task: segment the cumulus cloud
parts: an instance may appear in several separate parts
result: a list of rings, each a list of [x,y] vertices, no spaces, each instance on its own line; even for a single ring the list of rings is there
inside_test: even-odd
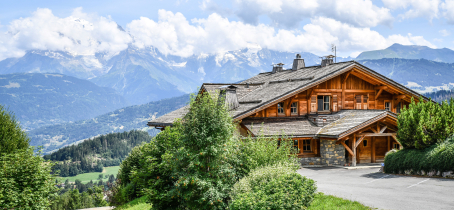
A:
[[[145,17],[132,21],[127,27],[135,41],[135,45],[139,47],[154,46],[164,53],[182,56],[188,56],[201,53],[213,53],[244,48],[253,43],[269,49],[287,51],[304,51],[323,54],[329,52],[331,43],[335,43],[344,53],[349,53],[353,55],[359,51],[381,49],[385,48],[394,43],[435,46],[422,37],[409,34],[405,36],[399,35],[392,35],[388,37],[384,37],[377,32],[367,28],[360,28],[329,18],[324,17],[312,18],[310,23],[305,25],[301,30],[276,29],[272,26],[261,24],[253,25],[237,21],[231,21],[215,13],[204,19],[195,19],[188,21],[183,14],[160,10],[158,22]]]
[[[262,15],[268,16],[275,25],[289,28],[293,28],[298,26],[300,22],[306,18],[317,17],[325,17],[335,19],[340,21],[358,27],[373,27],[379,24],[391,26],[393,21],[393,17],[390,13],[389,9],[375,6],[371,0],[309,0],[305,1],[291,0],[275,0],[271,1],[261,0],[236,0],[236,13],[245,23],[258,24],[258,18]]]
[[[439,8],[440,4],[440,0],[396,0],[382,0],[382,1],[386,7],[392,9],[392,10],[399,9],[409,9],[404,13],[399,16],[403,19],[407,19],[420,17],[424,17],[430,20],[434,18],[438,18]]]
[[[271,25],[263,24],[250,24],[239,21],[233,21],[214,13],[205,18],[188,20],[183,14],[162,10],[158,10],[158,20],[154,20],[144,17],[131,21],[126,27],[126,31],[122,30],[111,18],[94,16],[83,13],[81,9],[76,9],[71,16],[64,18],[55,17],[49,9],[38,9],[32,16],[15,20],[5,27],[7,29],[6,33],[0,33],[0,60],[10,57],[20,57],[28,50],[38,49],[43,50],[60,50],[82,55],[92,54],[102,52],[112,55],[127,48],[131,44],[141,48],[153,46],[165,54],[187,57],[192,55],[216,53],[245,48],[253,44],[257,44],[264,48],[283,51],[302,52],[310,52],[321,55],[330,53],[330,45],[335,43],[341,55],[357,55],[360,51],[383,49],[395,43],[411,45],[425,45],[431,47],[436,47],[421,36],[415,36],[411,34],[403,35],[397,34],[386,37],[367,27],[360,27],[327,17],[317,17],[311,18],[309,23],[303,26],[301,30],[276,28]]]
[[[117,24],[112,20],[108,18],[94,16],[83,13],[81,8],[77,8],[73,12],[71,16],[65,18],[55,17],[50,9],[37,9],[30,17],[13,20],[10,24],[6,26],[6,33],[0,34],[0,60],[10,57],[18,57],[24,55],[27,50],[32,50],[36,49],[41,50],[66,51],[74,54],[83,55],[92,55],[98,52],[116,53],[127,48],[127,44],[131,41],[131,37],[125,32],[120,30]]]
[[[443,10],[443,15],[446,19],[448,24],[454,24],[454,0],[447,0],[441,4],[441,6]]]

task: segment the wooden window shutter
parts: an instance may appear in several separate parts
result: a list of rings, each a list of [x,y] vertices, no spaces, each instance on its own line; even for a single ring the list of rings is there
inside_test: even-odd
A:
[[[356,103],[356,109],[361,109],[362,108],[361,104],[362,105],[361,101],[362,103],[362,95],[356,95],[356,99],[354,100],[356,100],[355,105]]]
[[[311,98],[311,112],[316,112],[317,110],[317,97],[316,95],[312,95]]]
[[[339,110],[337,108],[338,104],[338,96],[337,95],[333,95],[333,111],[336,112]]]
[[[368,109],[368,95],[363,95],[363,109]]]

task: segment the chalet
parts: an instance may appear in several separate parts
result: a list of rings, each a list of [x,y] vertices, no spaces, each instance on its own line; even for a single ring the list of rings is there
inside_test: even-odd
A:
[[[393,148],[400,148],[399,142],[396,141],[397,117],[403,107],[409,104],[412,97],[418,102],[420,94],[378,73],[355,61],[334,63],[332,55],[322,59],[321,65],[306,67],[303,59],[298,54],[291,69],[284,69],[281,63],[274,66],[271,72],[264,72],[237,84],[213,83],[204,83],[200,91],[217,92],[226,96],[231,115],[237,124],[240,135],[253,135],[278,136],[284,133],[293,139],[294,147],[299,149],[298,155],[301,159],[301,164],[330,165],[343,165],[347,163],[372,163],[384,161],[385,153]],[[172,125],[174,119],[183,117],[187,111],[187,106],[148,122],[148,125],[161,129]]]

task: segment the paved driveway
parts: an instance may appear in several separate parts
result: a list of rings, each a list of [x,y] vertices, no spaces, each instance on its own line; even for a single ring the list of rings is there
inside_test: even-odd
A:
[[[333,195],[347,199],[357,201],[368,206],[380,209],[454,209],[454,180],[448,179],[431,178],[402,176],[379,173],[377,168],[349,170],[341,168],[329,167],[323,168],[305,168],[298,170],[299,173],[312,179],[317,182],[318,191],[322,192],[326,194]]]

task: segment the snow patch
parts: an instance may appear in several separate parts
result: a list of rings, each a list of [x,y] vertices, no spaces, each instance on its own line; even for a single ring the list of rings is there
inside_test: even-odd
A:
[[[178,67],[185,67],[187,62],[183,62],[181,63],[175,63],[171,64],[171,66]]]
[[[13,82],[9,82],[9,84],[4,86],[0,86],[2,87],[9,88],[19,88],[20,86],[20,84],[18,83]]]
[[[451,83],[445,84],[444,83],[440,86],[430,86],[422,87],[414,88],[416,87],[410,88],[422,94],[426,93],[433,92],[441,90],[452,90],[454,87],[454,83]]]
[[[71,83],[73,82],[66,80],[62,80],[67,83]]]
[[[63,75],[55,74],[45,74],[45,77],[48,78],[48,76],[61,77],[63,77]]]

